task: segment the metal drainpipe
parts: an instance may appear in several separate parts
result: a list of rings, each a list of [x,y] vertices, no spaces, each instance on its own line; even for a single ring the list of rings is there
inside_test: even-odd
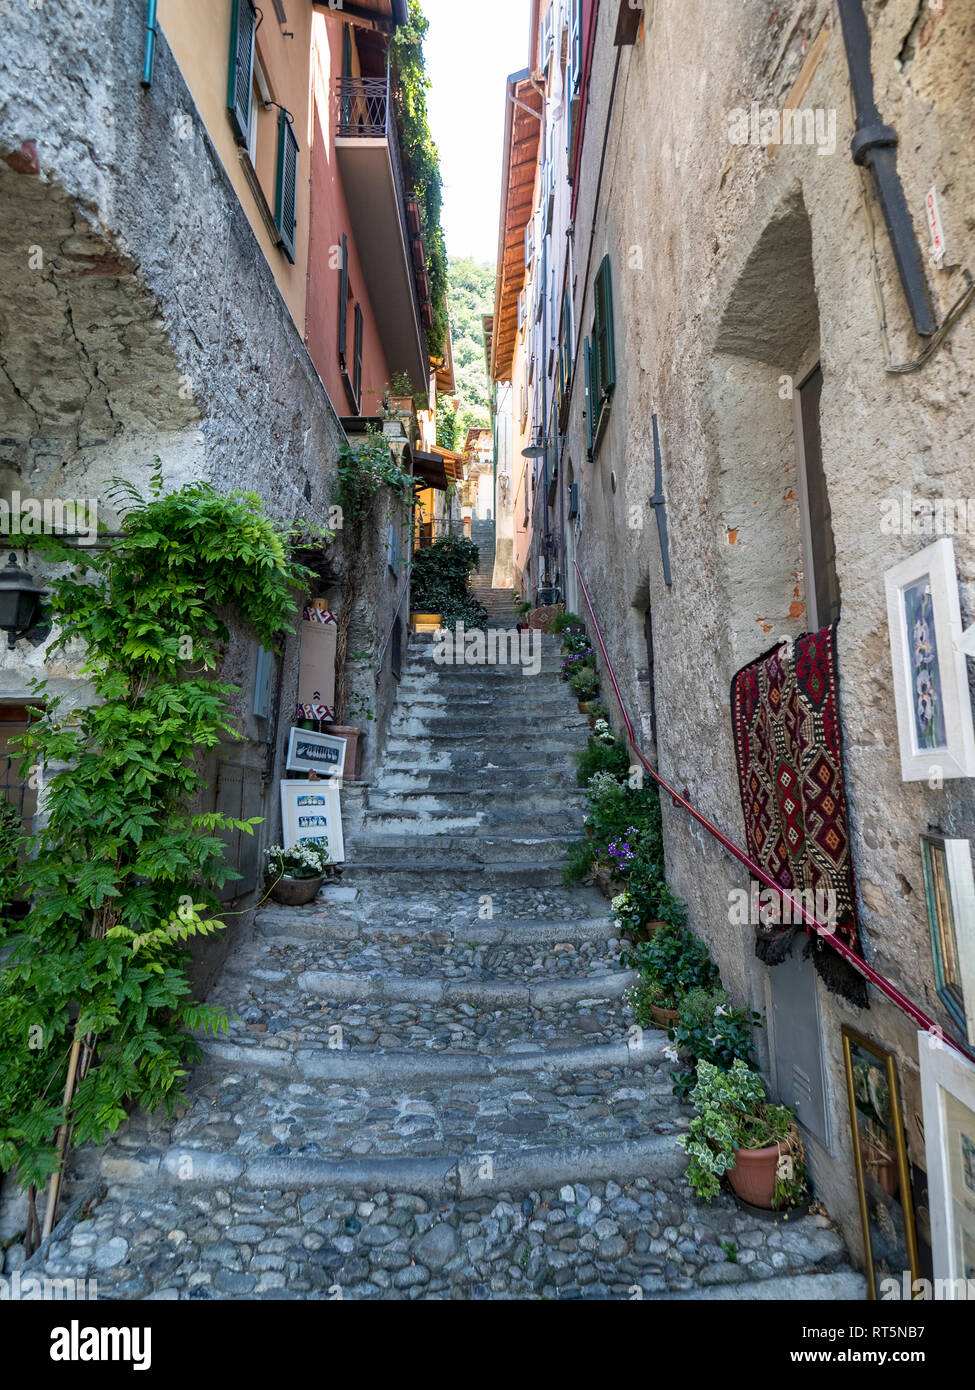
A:
[[[145,48],[143,74],[141,79],[142,85],[148,87],[152,83],[157,25],[157,0],[148,0],[147,11]]]
[[[897,132],[882,121],[875,99],[871,63],[871,38],[861,0],[837,0],[856,111],[856,127],[850,147],[854,162],[869,168],[882,210],[895,261],[916,332],[922,337],[932,336],[937,327],[929,296],[921,255],[903,188],[897,173],[896,162]]]

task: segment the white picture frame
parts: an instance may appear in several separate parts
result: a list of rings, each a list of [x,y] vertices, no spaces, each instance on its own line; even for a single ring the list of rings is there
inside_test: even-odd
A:
[[[347,740],[333,735],[302,729],[296,726],[290,729],[285,769],[296,772],[315,772],[319,777],[341,779],[345,762]]]
[[[327,836],[330,861],[336,863],[344,862],[344,844],[341,813],[340,789],[336,779],[324,779],[315,781],[284,779],[280,782],[282,817],[282,842],[285,849],[305,841],[317,841],[323,833]]]
[[[975,1066],[931,1032],[918,1031],[918,1040],[933,1263],[935,1279],[951,1281],[947,1289],[958,1289],[957,1280],[969,1280],[968,1289],[975,1287]]]
[[[902,781],[914,781],[975,776],[975,731],[962,636],[960,608],[953,541],[944,537],[885,572],[885,584]]]

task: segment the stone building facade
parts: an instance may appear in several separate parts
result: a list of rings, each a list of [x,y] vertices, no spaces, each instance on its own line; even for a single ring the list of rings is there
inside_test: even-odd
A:
[[[109,531],[116,520],[106,495],[113,477],[123,477],[144,491],[158,466],[167,491],[193,479],[256,492],[280,524],[328,523],[348,405],[334,406],[305,344],[306,302],[332,293],[322,284],[339,276],[324,251],[310,264],[309,127],[312,4],[293,5],[290,32],[266,15],[253,69],[257,143],[235,141],[227,102],[228,40],[239,7],[162,4],[149,53],[145,6],[128,0],[96,0],[71,10],[23,5],[7,14],[0,77],[0,412],[0,496],[92,500]],[[232,815],[265,817],[260,835],[231,849],[242,875],[228,908],[247,907],[261,881],[262,847],[280,837],[279,781],[296,708],[299,646],[293,637],[273,664],[266,705],[254,703],[261,653],[247,633],[234,631],[223,674],[240,687],[234,714],[245,739],[215,757],[207,775],[214,805]],[[409,510],[382,505],[364,562],[368,576],[353,631],[369,657],[353,672],[353,685],[370,709],[367,768],[382,737],[397,685],[389,661],[376,661],[405,592],[405,566],[387,566],[389,526],[400,529],[408,552]],[[47,659],[44,643],[24,640],[0,653],[0,706],[6,733],[15,733],[34,678],[46,677],[51,692],[83,703],[89,696],[72,659]],[[294,224],[281,231],[274,189],[274,156],[287,124],[297,142]],[[312,594],[342,605],[343,563],[340,547],[319,545],[303,557],[316,573]],[[404,6],[376,0],[369,38],[385,42]],[[227,944],[225,932],[218,948],[199,963],[199,984],[205,988]],[[25,560],[36,582],[44,581],[45,565],[29,550]],[[318,124],[331,139],[336,125],[329,110]]]
[[[835,614],[846,792],[863,956],[940,1027],[966,1043],[936,977],[919,840],[929,829],[966,842],[975,835],[975,803],[968,777],[902,781],[884,575],[936,539],[933,524],[891,524],[926,499],[966,499],[975,484],[970,455],[975,357],[969,273],[975,262],[975,163],[967,137],[975,93],[975,8],[969,3],[797,1],[784,6],[711,0],[674,4],[582,3],[581,147],[561,147],[560,178],[569,182],[573,348],[566,421],[552,441],[563,517],[557,562],[568,607],[589,617],[573,560],[578,561],[640,742],[664,778],[740,846],[745,841],[729,695],[733,675],[776,643],[825,626]],[[663,797],[667,873],[717,960],[733,1000],[763,1013],[757,1042],[763,1071],[781,1100],[798,1102],[816,1189],[854,1249],[863,1249],[841,1029],[853,1029],[896,1058],[922,1263],[933,1240],[927,1173],[943,1160],[937,1137],[925,1133],[917,1024],[873,985],[862,1010],[826,988],[800,950],[772,969],[755,957],[755,928],[734,923],[728,905],[749,875],[683,809]],[[898,133],[897,165],[937,332],[916,334],[872,177],[850,157],[855,115],[841,15],[860,8],[871,40],[873,88],[881,118]],[[975,617],[975,540],[964,525],[953,537],[964,626]],[[613,362],[607,389],[585,360],[600,330],[607,284]],[[930,260],[931,189],[946,243],[944,257]],[[563,29],[576,6],[553,3]]]

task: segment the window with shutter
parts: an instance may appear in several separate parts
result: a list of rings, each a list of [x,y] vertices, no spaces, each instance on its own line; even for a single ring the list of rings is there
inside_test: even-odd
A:
[[[297,177],[298,143],[289,114],[282,109],[279,113],[278,152],[275,207],[275,222],[281,237],[281,245],[289,260],[294,264],[295,256],[295,236],[297,216]]]
[[[568,105],[567,138],[567,150],[571,175],[574,145],[579,122],[582,74],[582,48],[583,0],[569,0],[570,10],[568,55],[566,84]]]
[[[361,414],[362,365],[364,326],[364,316],[360,305],[356,302],[354,317],[354,352],[353,375],[353,391],[356,402],[356,414]]]
[[[346,365],[347,343],[347,324],[349,281],[349,271],[347,237],[343,233],[342,240],[342,254],[340,272],[339,303],[338,354],[340,367],[344,372]]]
[[[594,354],[592,343],[590,339],[586,338],[584,347],[585,369],[585,403],[587,427],[588,452],[591,459],[595,438],[595,431],[597,410],[596,403],[597,398],[595,385]]]
[[[612,285],[610,260],[607,255],[601,263],[594,286],[595,314],[593,337],[594,341],[599,400],[603,400],[612,393],[616,379]]]
[[[249,137],[256,23],[256,11],[252,0],[233,0],[231,26],[227,105],[237,142],[247,147]]]

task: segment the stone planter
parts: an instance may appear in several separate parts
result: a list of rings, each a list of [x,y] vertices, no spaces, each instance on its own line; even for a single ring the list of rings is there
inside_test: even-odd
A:
[[[436,632],[442,628],[442,614],[416,612],[411,614],[410,621],[411,629],[417,633],[423,633]]]
[[[361,728],[354,726],[342,726],[335,724],[325,724],[325,730],[328,734],[345,739],[347,743],[344,762],[340,774],[343,781],[355,781],[359,778],[362,756],[362,748],[365,738],[365,733]]]
[[[324,875],[308,878],[295,878],[285,875],[271,888],[271,896],[274,901],[284,906],[297,906],[306,905],[314,901],[324,881]]]

